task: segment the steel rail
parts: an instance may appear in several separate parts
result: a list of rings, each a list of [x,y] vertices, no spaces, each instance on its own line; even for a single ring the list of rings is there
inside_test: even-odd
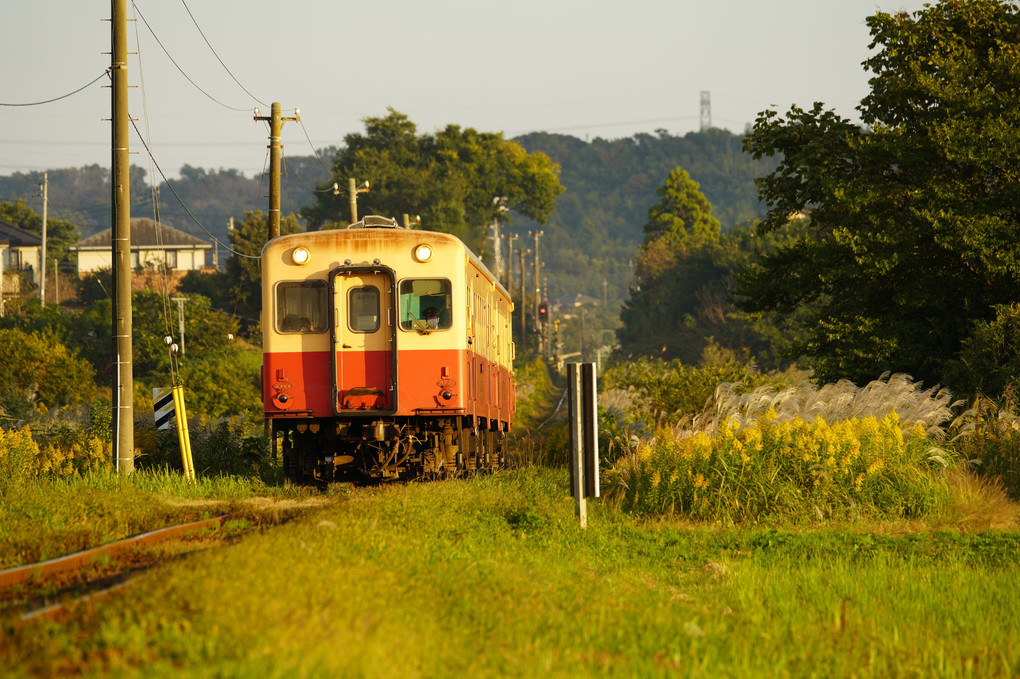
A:
[[[97,547],[41,562],[14,567],[0,571],[0,588],[6,588],[26,581],[36,577],[43,577],[80,568],[91,562],[100,556],[114,556],[141,544],[149,544],[171,539],[186,533],[221,524],[228,516],[222,515],[214,518],[172,526],[147,532]]]

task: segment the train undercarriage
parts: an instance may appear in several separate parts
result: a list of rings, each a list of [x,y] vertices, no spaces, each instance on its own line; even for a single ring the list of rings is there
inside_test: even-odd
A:
[[[325,484],[336,481],[360,482],[450,478],[497,469],[504,464],[506,451],[506,425],[494,421],[491,428],[475,425],[473,418],[455,417],[391,417],[309,420],[276,420],[272,422],[274,445],[280,443],[284,472],[289,479],[298,483]]]

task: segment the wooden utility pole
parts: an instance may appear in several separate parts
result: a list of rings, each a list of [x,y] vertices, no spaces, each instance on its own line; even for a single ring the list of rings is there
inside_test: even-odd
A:
[[[113,414],[116,432],[113,444],[113,451],[116,469],[121,474],[132,474],[134,467],[132,323],[130,247],[129,142],[129,123],[127,68],[127,21],[126,0],[112,0],[112,21],[111,25],[112,57],[111,65],[112,89],[113,245],[113,327],[115,380],[113,396]]]
[[[40,304],[45,306],[46,256],[47,226],[48,220],[48,172],[44,172],[44,180],[42,186],[43,209],[42,220],[42,239],[40,261]]]
[[[299,110],[295,109],[295,117],[283,117],[281,104],[275,101],[271,105],[271,116],[259,116],[259,110],[255,109],[254,121],[268,121],[270,125],[270,169],[268,223],[268,240],[280,236],[281,212],[280,204],[281,186],[282,130],[283,122],[300,121]]]
[[[366,180],[359,188],[356,184],[355,178],[351,177],[349,180],[349,195],[350,215],[351,219],[350,224],[354,224],[358,221],[357,196],[360,193],[370,192],[370,184]]]

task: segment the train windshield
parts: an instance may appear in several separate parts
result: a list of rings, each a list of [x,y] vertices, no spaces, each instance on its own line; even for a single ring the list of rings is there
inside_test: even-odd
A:
[[[349,289],[348,296],[349,326],[353,332],[366,333],[372,333],[378,330],[380,326],[380,293],[377,287],[369,285]]]
[[[281,282],[276,285],[276,317],[277,331],[281,333],[321,333],[327,331],[327,287],[325,281],[313,280],[309,281]]]
[[[450,281],[446,279],[411,279],[401,281],[399,285],[400,305],[400,326],[402,330],[424,332],[449,329],[452,324],[452,302]]]

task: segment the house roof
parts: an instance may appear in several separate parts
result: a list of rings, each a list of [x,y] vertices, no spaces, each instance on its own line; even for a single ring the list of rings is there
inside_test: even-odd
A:
[[[194,236],[147,218],[136,218],[131,220],[131,249],[145,248],[150,249],[211,249],[211,244]],[[69,249],[74,251],[108,249],[112,248],[112,228],[102,231],[80,241]]]
[[[6,221],[0,220],[0,242],[6,243],[13,247],[26,247],[41,246],[41,237],[23,230]]]

